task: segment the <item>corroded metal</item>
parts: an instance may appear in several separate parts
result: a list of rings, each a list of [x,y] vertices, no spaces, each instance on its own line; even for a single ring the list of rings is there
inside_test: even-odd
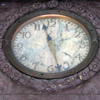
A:
[[[36,6],[36,4],[26,5],[25,5],[21,8],[18,9],[14,12],[9,14],[9,16],[6,16],[4,21],[1,22],[0,29],[1,30],[0,33],[0,70],[3,72],[10,78],[18,83],[21,83],[23,85],[34,89],[34,91],[39,91],[40,93],[45,92],[58,92],[58,90],[62,90],[63,89],[65,90],[69,88],[72,88],[80,84],[81,83],[86,81],[94,76],[100,69],[100,46],[95,58],[85,69],[80,72],[79,72],[74,75],[64,78],[60,79],[46,80],[42,80],[31,77],[24,74],[20,72],[11,65],[5,56],[3,51],[2,48],[2,42],[4,41],[3,37],[5,34],[10,25],[17,19],[25,14],[29,12],[33,12],[37,9],[38,10],[48,9],[46,3],[40,3],[41,7]],[[95,28],[98,34],[99,39],[100,37],[100,27],[98,25],[100,22],[100,20],[98,16],[93,13],[89,10],[83,7],[77,5],[70,2],[71,3],[65,2],[60,2],[58,7],[56,8],[66,10],[74,12],[79,15],[87,19]]]

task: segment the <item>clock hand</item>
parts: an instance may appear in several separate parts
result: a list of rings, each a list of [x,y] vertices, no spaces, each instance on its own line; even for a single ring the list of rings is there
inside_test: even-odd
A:
[[[43,28],[41,29],[44,29],[46,34],[48,44],[50,48],[50,50],[52,53],[54,57],[57,64],[58,64],[56,56],[56,51],[54,45],[54,44],[51,37],[50,36],[47,31],[48,27],[43,24]]]
[[[67,57],[68,55],[71,59],[72,57],[72,56],[65,52],[61,52],[64,53]]]
[[[76,58],[76,55],[79,53],[80,49],[80,45],[78,48],[73,55],[74,55],[74,57],[71,63],[72,64],[73,64]]]
[[[55,45],[58,50],[61,49],[59,47],[66,41],[70,40],[72,38],[63,39],[62,37],[62,39],[58,41],[58,38],[54,39],[53,40],[56,45]]]
[[[64,26],[64,24],[59,22],[59,26],[57,34],[58,34],[58,36],[57,38],[60,37],[58,38],[62,37],[62,30]]]

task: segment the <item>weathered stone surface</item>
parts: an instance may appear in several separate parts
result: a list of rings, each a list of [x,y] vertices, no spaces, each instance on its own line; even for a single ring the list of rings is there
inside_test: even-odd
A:
[[[41,99],[46,100],[44,99],[48,100],[52,99],[53,100],[66,100],[66,98],[70,100],[72,100],[73,97],[74,99],[75,100],[99,100],[100,97],[98,96],[100,93],[100,72],[99,74],[100,66],[100,50],[98,50],[98,52],[95,58],[91,64],[87,68],[80,72],[76,74],[69,77],[57,80],[48,81],[46,80],[41,80],[33,78],[29,76],[23,74],[15,69],[8,61],[3,52],[2,47],[2,43],[4,34],[6,34],[7,28],[18,18],[29,12],[33,12],[36,9],[47,9],[46,3],[26,3],[28,4],[22,3],[4,3],[3,6],[1,2],[0,7],[0,71],[1,69],[0,76],[0,91],[1,97],[0,95],[0,100],[25,100],[39,100]],[[59,6],[58,7],[59,9],[63,9],[67,10],[72,11],[82,16],[91,22],[96,29],[99,37],[100,35],[100,24],[99,26],[100,18],[99,20],[100,14],[100,2],[95,2],[81,1],[76,3],[74,2],[60,2]],[[52,95],[45,95],[47,94],[54,94]],[[99,73],[96,75],[97,71]],[[94,77],[92,76],[97,75]],[[42,94],[43,96],[39,95]],[[54,95],[57,94],[59,95]]]

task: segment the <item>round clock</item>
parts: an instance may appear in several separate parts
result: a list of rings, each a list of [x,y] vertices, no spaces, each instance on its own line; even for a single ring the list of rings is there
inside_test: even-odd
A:
[[[60,78],[65,77],[69,75],[75,74],[76,72],[80,71],[88,65],[93,59],[96,54],[98,47],[98,40],[95,29],[93,27],[88,21],[74,13],[66,11],[60,10],[43,10],[45,11],[40,11],[25,15],[21,18],[16,21],[7,31],[6,35],[4,36],[5,40],[3,44],[4,52],[8,59],[11,63],[15,67],[22,72],[23,72],[34,77],[50,79],[55,78]]]

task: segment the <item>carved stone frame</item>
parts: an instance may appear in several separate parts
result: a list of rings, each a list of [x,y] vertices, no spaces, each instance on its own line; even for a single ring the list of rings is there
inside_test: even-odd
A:
[[[30,88],[32,88],[36,91],[41,92],[39,93],[46,92],[51,92],[55,91],[58,92],[58,90],[66,89],[71,88],[72,88],[89,79],[95,75],[100,69],[100,46],[99,48],[95,58],[89,65],[89,66],[82,70],[82,71],[75,74],[71,76],[65,78],[59,79],[48,80],[42,79],[37,79],[30,76],[28,76],[22,73],[13,67],[9,62],[5,56],[4,53],[2,46],[3,41],[4,41],[3,37],[6,33],[7,30],[13,22],[17,20],[19,17],[24,16],[24,14],[31,12],[33,12],[37,10],[41,10],[48,9],[49,6],[49,9],[56,7],[57,9],[68,10],[66,11],[71,11],[88,20],[93,26],[96,30],[99,38],[100,38],[100,29],[99,29],[97,24],[100,23],[100,20],[98,16],[96,16],[96,14],[83,7],[81,7],[78,5],[72,3],[64,2],[59,2],[59,5],[53,5],[53,3],[49,3],[43,2],[45,3],[36,3],[24,5],[23,7],[19,9],[14,13],[10,13],[10,15],[6,17],[5,21],[2,23],[2,27],[0,27],[1,32],[0,33],[0,66],[1,71],[3,72],[14,81],[18,82],[16,83],[21,83],[21,84]],[[57,3],[58,3],[58,1],[54,1]]]
[[[67,76],[72,75],[80,71],[89,65],[90,62],[92,61],[96,54],[98,49],[98,39],[97,34],[93,26],[86,20],[79,16],[74,13],[62,10],[56,10],[53,9],[49,10],[45,10],[39,11],[24,15],[24,16],[17,20],[12,25],[7,31],[7,32],[4,37],[3,50],[5,54],[5,55],[8,59],[13,65],[16,68],[20,71],[21,71],[26,74],[30,75],[34,77],[47,79],[62,78],[66,77]],[[44,14],[49,14],[48,16],[49,18],[50,14],[55,14],[64,15],[60,18],[64,18],[63,17],[63,16],[67,16],[68,17],[64,17],[65,19],[66,20],[70,20],[74,22],[75,23],[76,23],[81,26],[91,39],[90,40],[90,45],[91,43],[90,50],[87,57],[84,60],[84,61],[74,68],[61,72],[51,73],[44,73],[31,70],[23,65],[18,61],[17,60],[14,55],[13,52],[12,47],[11,43],[12,45],[12,39],[16,36],[14,35],[18,33],[15,31],[19,31],[19,27],[23,27],[19,25],[25,25],[25,23],[28,23],[35,19],[39,18],[42,15],[46,15]]]

